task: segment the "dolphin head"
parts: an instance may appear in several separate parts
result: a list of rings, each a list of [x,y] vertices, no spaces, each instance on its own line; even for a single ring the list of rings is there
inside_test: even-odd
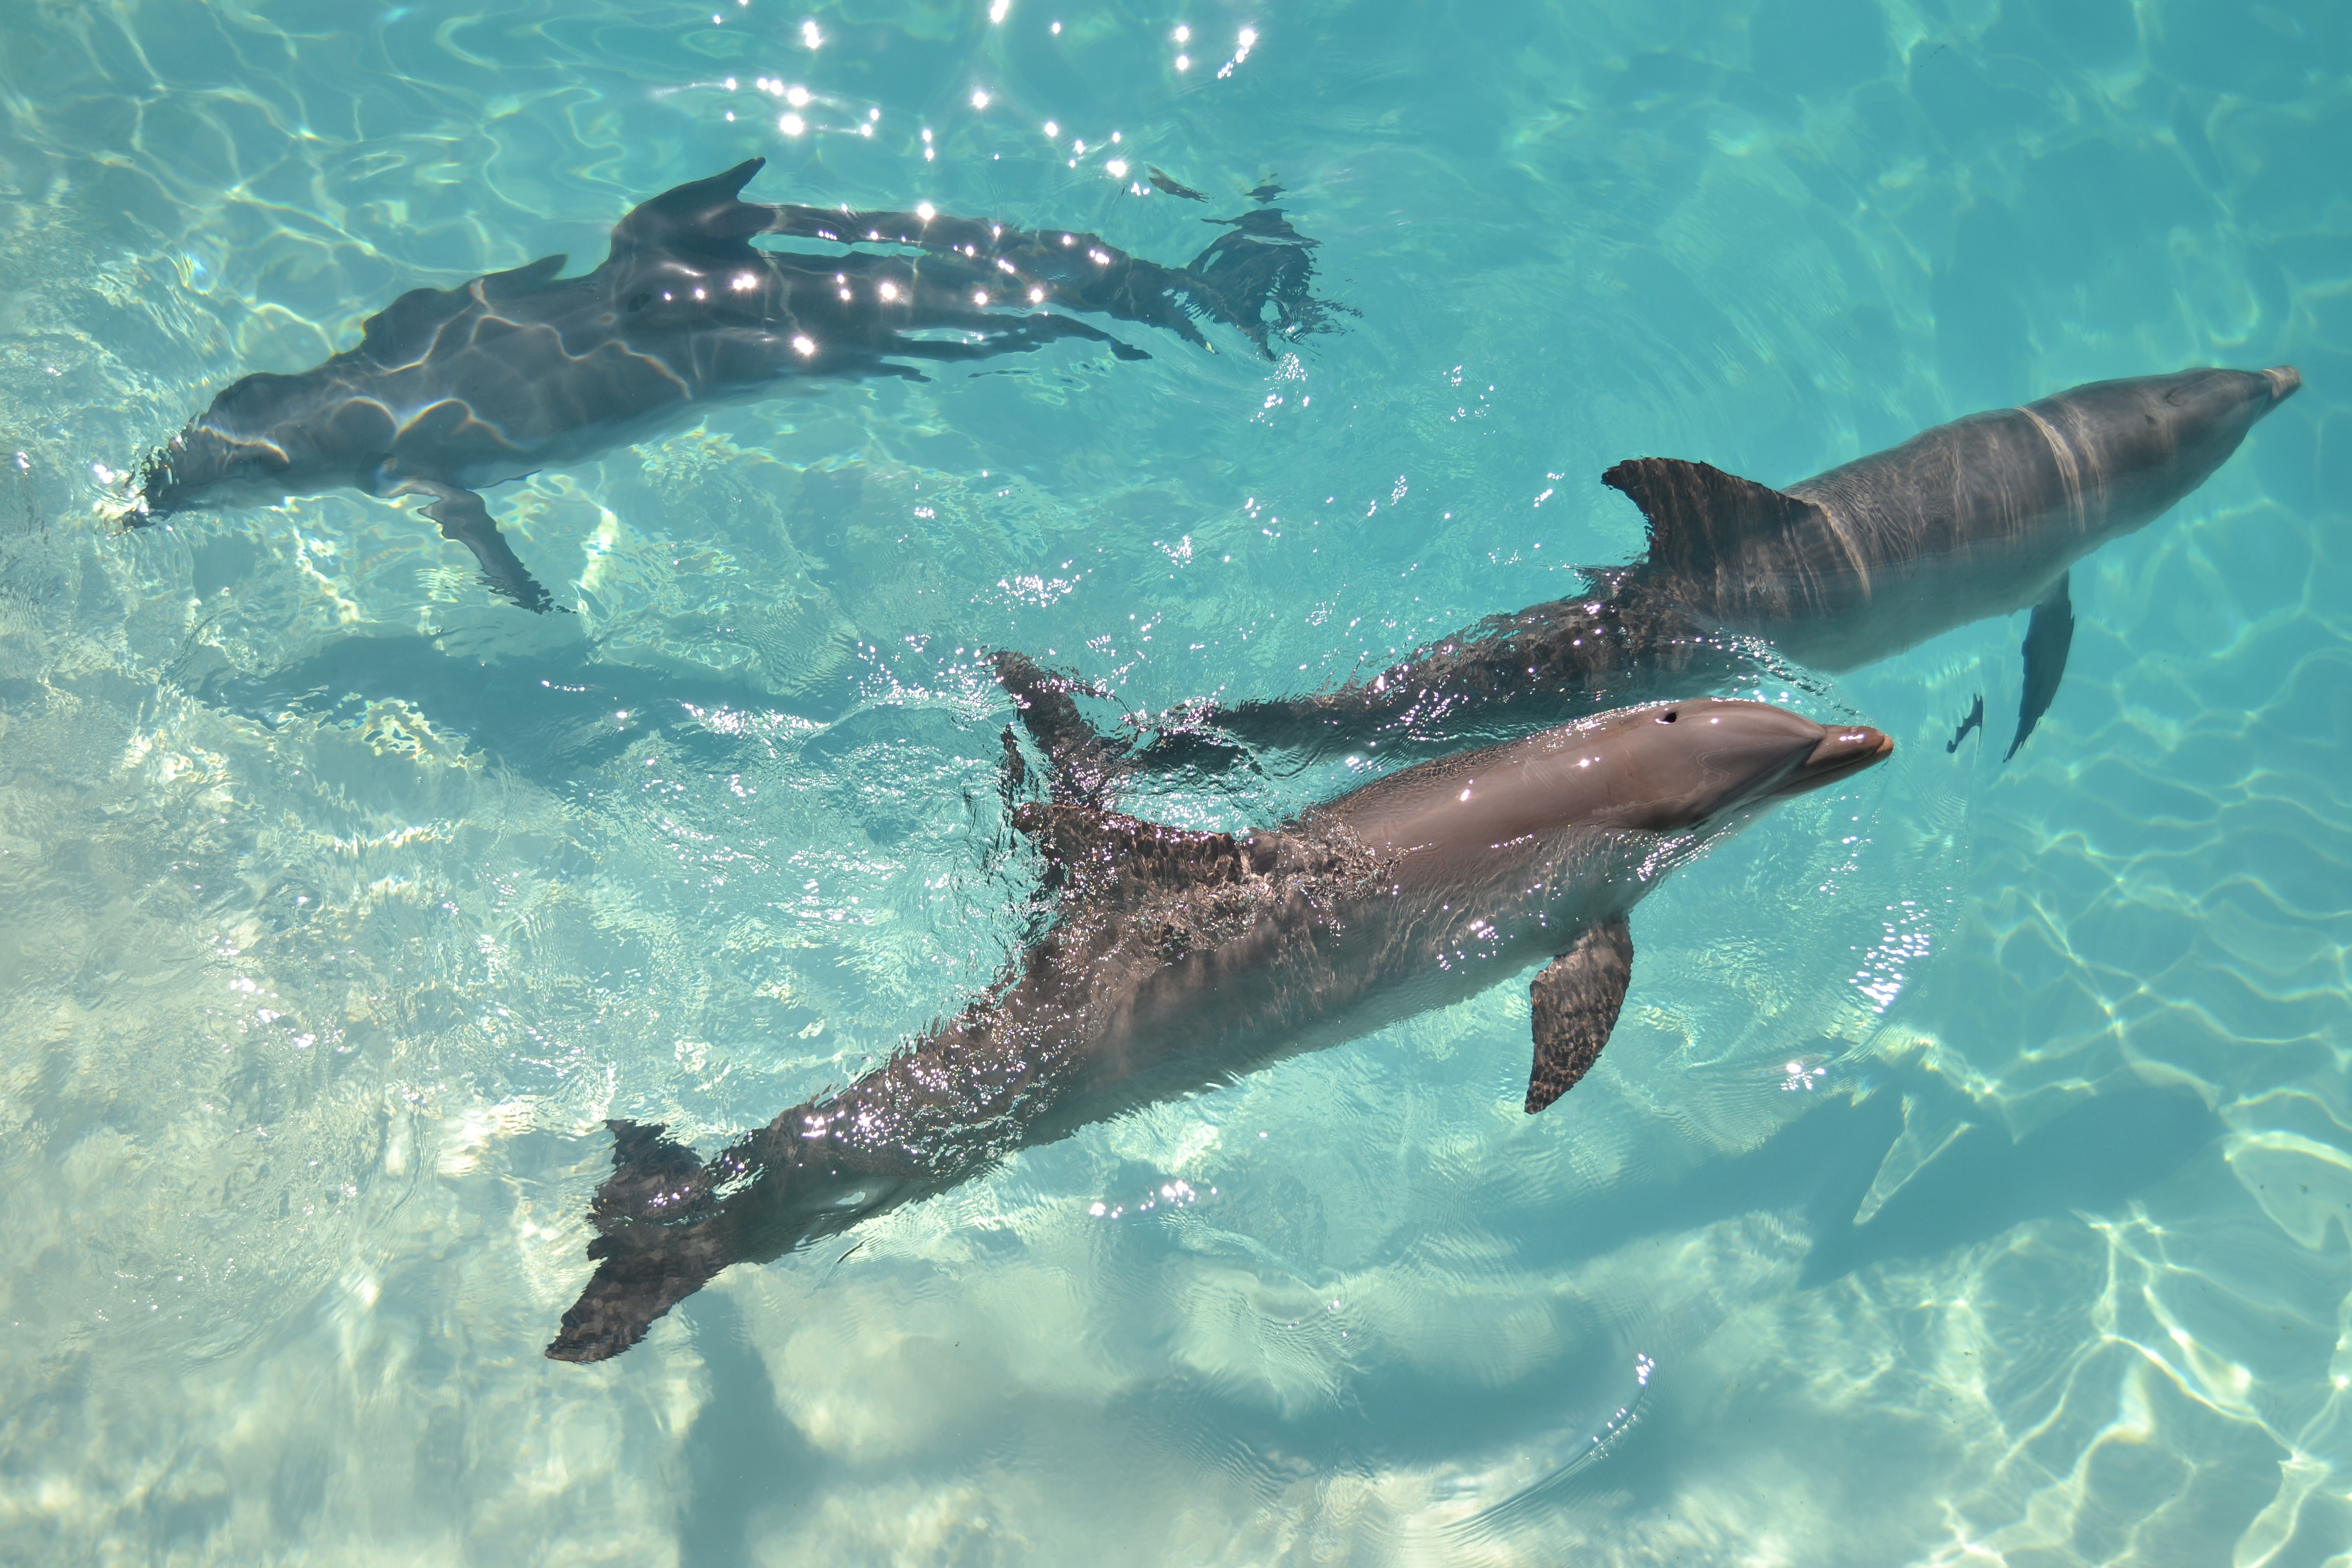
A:
[[[2303,379],[2292,365],[2256,371],[2208,368],[2097,384],[2047,400],[2050,405],[2080,401],[2066,416],[2081,449],[2100,472],[2109,493],[2108,528],[2128,531],[2150,521],[2200,484],[2234,453],[2253,426],[2299,389]]]
[[[2237,447],[2252,426],[2300,388],[2303,379],[2293,366],[2275,366],[2257,373],[2221,369],[2200,369],[2151,378],[2149,390],[2173,436],[2175,446],[2184,459],[2196,463],[2210,457],[2210,467],[2218,467]]]
[[[1840,781],[1891,755],[1894,742],[1879,731],[1863,725],[1825,726],[1790,710],[1756,701],[1705,699],[1626,708],[1520,741],[1416,767],[1375,783],[1323,808],[1369,843],[1421,847],[1431,864],[1474,860],[1510,845],[1538,843],[1561,831],[1590,828],[1663,834],[1706,833],[1780,800]]]
[[[1736,815],[1838,782],[1888,757],[1895,744],[1887,735],[1866,725],[1826,726],[1785,709],[1752,700],[1709,699],[1643,706],[1614,714],[1591,750],[1605,759],[1607,800],[1594,803],[1583,820],[1655,833],[1705,828]]]
[[[262,373],[245,377],[223,391],[205,413],[140,464],[133,474],[134,502],[146,515],[163,515],[197,506],[240,500],[278,500],[287,493],[288,482],[324,466],[313,435],[312,405],[318,399],[307,377]]]

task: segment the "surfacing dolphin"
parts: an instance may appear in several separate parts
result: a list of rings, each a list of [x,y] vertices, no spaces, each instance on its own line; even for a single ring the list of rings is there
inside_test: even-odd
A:
[[[2147,524],[2196,489],[2235,451],[2252,426],[2301,386],[2298,372],[2284,366],[2255,373],[2210,368],[2084,384],[2021,407],[1976,414],[1778,491],[1697,462],[1648,457],[1617,464],[1601,477],[1643,510],[1650,547],[1627,567],[1590,569],[1591,593],[1486,619],[1371,675],[1321,694],[1180,709],[1133,760],[1142,765],[1236,759],[1234,743],[1325,752],[1377,742],[1407,752],[1460,735],[1519,732],[1608,702],[1690,695],[1767,668],[1770,653],[1832,674],[1874,663],[1960,626],[2030,606],[2022,700],[2011,756],[2051,705],[2071,647],[2070,565],[2102,544]]]
[[[652,1321],[733,1263],[767,1260],[975,1176],[1006,1156],[1141,1106],[1214,1088],[1286,1056],[1345,1043],[1393,1021],[1464,999],[1533,968],[1534,1058],[1525,1109],[1538,1112],[1579,1081],[1606,1043],[1628,987],[1633,947],[1627,915],[1664,874],[1781,799],[1843,780],[1891,752],[1886,736],[1859,725],[1834,730],[1760,702],[1708,700],[1626,710],[1392,774],[1266,831],[1239,835],[1184,831],[1104,810],[1057,776],[1052,797],[1018,806],[1014,822],[1037,846],[1055,901],[1049,925],[987,993],[848,1088],[793,1107],[706,1162],[655,1128],[614,1121],[614,1167],[592,1203],[596,1269],[546,1352],[560,1361],[601,1361],[637,1342]],[[1051,750],[1081,725],[1051,694],[1025,699],[1034,731]]]
[[[535,611],[552,603],[499,532],[478,490],[697,418],[704,403],[755,393],[785,377],[924,376],[903,361],[963,362],[1074,338],[1105,344],[1125,360],[1150,356],[1063,311],[1081,311],[1162,329],[1208,349],[1197,320],[1223,322],[1270,356],[1270,340],[1329,329],[1332,307],[1310,296],[1313,241],[1297,235],[1278,208],[1216,221],[1228,229],[1181,270],[1123,254],[1089,232],[1029,231],[931,213],[856,212],[741,202],[737,195],[764,163],[757,158],[645,202],[614,227],[608,258],[587,276],[563,279],[561,254],[447,289],[414,289],[366,321],[360,344],[300,374],[255,374],[240,379],[134,472],[132,525],[198,505],[278,499],[349,485],[377,496],[421,495],[445,536],[468,547],[494,588]],[[753,247],[761,233],[851,248],[807,252]]]

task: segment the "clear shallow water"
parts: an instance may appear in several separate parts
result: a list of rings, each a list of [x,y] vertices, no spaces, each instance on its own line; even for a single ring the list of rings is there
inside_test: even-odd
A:
[[[2352,20],[2332,5],[1080,7],[885,5],[794,10],[751,6],[503,10],[18,6],[0,18],[0,1544],[22,1561],[2323,1563],[2352,1545],[2346,969],[2352,684],[2347,634]],[[727,1275],[619,1361],[583,1370],[538,1354],[577,1283],[607,1114],[662,1120],[705,1149],[870,1062],[988,979],[1017,935],[1026,869],[1003,846],[986,646],[1050,649],[1139,708],[1315,683],[1633,552],[1639,520],[1597,477],[1620,457],[1670,453],[1786,482],[1957,415],[2110,374],[2286,361],[2308,382],[2189,503],[2076,571],[2073,669],[2024,753],[1942,744],[1977,691],[2005,743],[2021,623],[1979,625],[1792,701],[1887,728],[1902,749],[1846,795],[1785,808],[1643,903],[1634,993],[1595,1076],[1544,1118],[1525,1118],[1523,986],[1041,1150],[835,1248]],[[1071,345],[917,385],[841,386],[719,410],[700,429],[492,493],[520,551],[579,615],[533,619],[491,601],[425,521],[349,492],[115,535],[103,485],[237,374],[314,363],[393,294],[567,249],[584,268],[632,202],[759,152],[755,199],[909,205],[1075,227],[1179,263],[1270,177],[1356,321],[1276,363],[1155,339],[1140,365]],[[1285,778],[1171,781],[1150,809],[1181,822],[1264,821],[1339,785],[1340,764]],[[1121,150],[1212,197],[1136,196],[1102,168],[1109,132]],[[761,76],[810,89],[798,138]]]

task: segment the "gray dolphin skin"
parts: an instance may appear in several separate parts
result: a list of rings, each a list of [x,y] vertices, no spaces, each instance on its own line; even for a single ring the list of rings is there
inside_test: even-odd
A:
[[[1072,338],[1106,344],[1121,359],[1150,356],[1063,311],[1088,312],[1160,329],[1209,349],[1196,320],[1223,322],[1270,355],[1269,338],[1329,330],[1331,307],[1309,295],[1314,242],[1298,236],[1277,207],[1215,222],[1226,230],[1181,270],[1123,254],[1089,232],[1032,232],[929,212],[858,212],[741,202],[738,194],[763,164],[758,158],[641,204],[614,228],[608,258],[587,276],[564,279],[560,254],[447,289],[415,289],[365,321],[361,343],[301,374],[254,374],[238,381],[134,472],[133,526],[198,505],[262,501],[352,485],[376,496],[422,495],[445,536],[471,549],[492,587],[530,609],[553,605],[500,535],[478,491],[691,421],[709,401],[751,395],[784,378],[923,377],[899,360],[962,363]],[[814,242],[824,249],[801,253],[752,247],[762,233]]]
[[[1697,462],[1646,457],[1615,465],[1601,478],[1637,503],[1648,522],[1649,551],[1631,566],[1589,570],[1591,593],[1489,618],[1372,675],[1322,694],[1180,710],[1133,761],[1142,765],[1233,761],[1234,742],[1327,752],[1376,742],[1410,752],[1453,736],[1517,732],[1607,703],[1688,694],[1769,669],[1772,654],[1833,674],[1873,663],[1970,622],[2031,607],[2021,709],[2011,756],[2047,710],[2062,678],[2074,625],[2068,589],[2070,565],[2105,542],[2145,526],[2194,490],[2235,451],[2252,426],[2301,386],[2299,373],[2285,366],[2254,373],[2213,368],[2084,384],[2018,408],[1976,414],[1778,491]]]
[[[638,1342],[651,1322],[731,1264],[769,1259],[972,1177],[1008,1155],[1147,1104],[1212,1089],[1290,1055],[1343,1044],[1395,1020],[1464,999],[1540,966],[1532,986],[1534,1054],[1525,1109],[1538,1112],[1579,1081],[1609,1038],[1631,979],[1630,910],[1665,874],[1785,797],[1843,781],[1891,753],[1889,738],[1862,725],[1832,729],[1765,703],[1717,700],[1632,709],[1395,773],[1265,832],[1216,835],[1158,826],[1093,805],[1055,754],[1078,721],[1052,687],[1007,681],[1056,765],[1051,795],[1018,805],[1013,820],[1037,849],[1053,904],[1045,928],[988,992],[854,1084],[793,1107],[705,1163],[657,1128],[614,1121],[614,1171],[593,1200],[596,1269],[546,1352],[559,1361],[601,1361]]]

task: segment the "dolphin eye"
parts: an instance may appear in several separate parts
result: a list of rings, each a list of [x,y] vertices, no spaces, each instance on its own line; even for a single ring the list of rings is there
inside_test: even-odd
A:
[[[1668,710],[1658,715],[1657,722],[1670,724],[1675,722],[1678,717],[1678,711],[1674,710]]]
[[[635,312],[650,303],[652,297],[651,292],[640,292],[626,302],[625,310],[629,312]]]

